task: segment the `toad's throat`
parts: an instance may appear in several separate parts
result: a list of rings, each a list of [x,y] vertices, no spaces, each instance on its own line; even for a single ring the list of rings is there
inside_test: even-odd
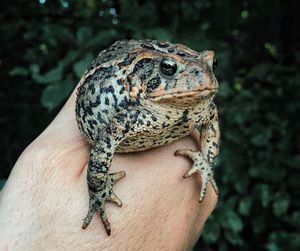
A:
[[[218,88],[208,88],[206,89],[190,91],[180,91],[169,93],[163,94],[159,96],[155,97],[151,97],[152,100],[155,101],[170,99],[175,98],[183,98],[181,99],[189,98],[193,98],[195,99],[205,97],[213,96],[218,90]]]

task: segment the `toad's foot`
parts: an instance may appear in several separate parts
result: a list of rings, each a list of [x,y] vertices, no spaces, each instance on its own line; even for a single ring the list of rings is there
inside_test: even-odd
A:
[[[199,202],[203,202],[202,201],[205,195],[207,187],[207,182],[210,181],[215,192],[218,194],[218,189],[215,181],[213,176],[214,176],[213,170],[211,165],[206,161],[200,152],[195,151],[187,149],[180,149],[175,152],[175,155],[182,155],[190,158],[193,162],[194,163],[192,167],[189,171],[185,173],[183,177],[185,178],[189,177],[195,173],[200,173],[201,177],[201,185],[200,198]]]
[[[87,228],[91,221],[95,212],[99,213],[107,234],[110,235],[111,231],[110,223],[105,212],[105,202],[108,201],[113,202],[120,207],[122,206],[122,202],[114,193],[112,189],[114,184],[125,176],[125,171],[110,174],[104,173],[97,173],[93,179],[98,178],[97,183],[95,182],[89,185],[89,191],[90,197],[89,206],[89,210],[87,215],[82,226],[83,229]],[[98,184],[99,186],[95,188],[95,184]]]

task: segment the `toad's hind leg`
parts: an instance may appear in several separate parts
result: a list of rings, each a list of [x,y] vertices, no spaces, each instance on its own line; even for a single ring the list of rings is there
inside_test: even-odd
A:
[[[110,235],[111,231],[110,223],[105,212],[105,202],[108,201],[113,202],[119,206],[123,205],[122,204],[121,200],[114,194],[113,189],[113,185],[119,180],[125,176],[125,172],[123,171],[118,172],[114,173],[108,173],[109,168],[111,164],[113,152],[110,147],[107,147],[107,144],[103,142],[106,147],[102,147],[98,145],[92,147],[88,167],[87,179],[89,194],[89,208],[88,213],[86,217],[82,226],[83,229],[87,228],[91,221],[93,217],[94,213],[99,213],[107,234]]]
[[[219,127],[218,116],[216,106],[212,103],[210,106],[209,115],[209,119],[207,123],[202,126],[201,131],[198,131],[198,129],[194,129],[195,131],[191,134],[195,139],[200,147],[200,151],[196,151],[188,149],[181,149],[176,151],[174,155],[181,155],[185,156],[189,158],[193,161],[193,166],[188,172],[184,174],[184,178],[189,177],[195,173],[200,173],[201,177],[201,181],[200,202],[202,201],[205,195],[208,181],[210,182],[217,195],[218,193],[218,189],[216,183],[214,179],[213,167],[214,161],[217,156],[219,152],[219,148],[220,132]]]

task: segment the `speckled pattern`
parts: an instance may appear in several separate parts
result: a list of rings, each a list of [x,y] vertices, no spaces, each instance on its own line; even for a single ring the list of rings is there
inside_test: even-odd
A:
[[[111,201],[121,206],[122,202],[114,193],[112,188],[117,181],[125,176],[125,172],[109,173],[109,170],[114,152],[136,152],[167,144],[187,135],[191,134],[199,144],[200,152],[187,149],[178,149],[174,155],[183,155],[191,159],[194,163],[193,167],[184,175],[185,179],[195,173],[200,173],[202,181],[199,201],[201,202],[205,195],[207,182],[211,182],[216,193],[218,193],[217,187],[214,180],[212,167],[219,150],[219,141],[220,135],[217,108],[212,101],[218,89],[218,83],[213,73],[215,64],[214,51],[197,52],[181,44],[172,44],[165,41],[143,40],[123,40],[115,43],[106,50],[102,51],[99,55],[91,64],[81,79],[78,90],[76,104],[76,117],[79,128],[84,138],[91,146],[90,159],[88,165],[87,180],[90,198],[89,209],[82,227],[84,230],[91,221],[95,212],[99,213],[108,236],[111,232],[110,223],[107,218],[105,211],[105,201]]]

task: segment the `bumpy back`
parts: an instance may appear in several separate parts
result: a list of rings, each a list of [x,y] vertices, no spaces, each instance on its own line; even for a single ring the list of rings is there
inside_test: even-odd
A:
[[[133,49],[138,46],[138,42],[131,40],[123,40],[115,43],[107,49],[101,52],[95,60],[89,65],[87,70],[80,81],[77,93],[76,108],[76,117],[79,128],[86,140],[92,144],[102,134],[104,129],[110,124],[114,115],[121,106],[126,103],[128,93],[126,92],[124,83],[126,79],[126,74],[124,70],[127,66],[131,64],[135,57],[135,53],[132,53]]]
[[[150,93],[154,87],[158,87],[162,82],[161,75],[158,73],[159,63],[163,55],[172,54],[179,58],[186,60],[195,61],[201,60],[201,54],[183,45],[166,42],[151,40],[123,40],[115,43],[105,50],[101,52],[97,58],[91,63],[80,81],[78,91],[76,103],[76,116],[79,127],[83,135],[89,143],[97,142],[99,136],[102,135],[113,122],[114,117],[121,108],[127,110],[129,106],[133,106],[139,103],[145,96],[145,87]],[[169,87],[174,85],[168,83]],[[140,83],[147,82],[148,84]]]

